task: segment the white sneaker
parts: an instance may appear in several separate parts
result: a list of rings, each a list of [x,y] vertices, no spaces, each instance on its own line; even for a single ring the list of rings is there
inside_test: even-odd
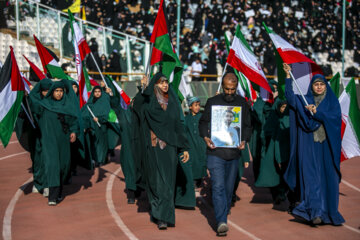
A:
[[[56,206],[57,205],[56,201],[48,201],[48,205],[51,206]]]
[[[50,196],[49,195],[49,188],[44,188],[43,192],[43,196],[46,197]]]
[[[219,236],[225,236],[227,235],[228,227],[226,223],[222,222],[220,223],[219,224],[217,230],[218,237]]]
[[[32,189],[32,193],[39,193],[38,189],[34,186],[36,185],[33,185]]]

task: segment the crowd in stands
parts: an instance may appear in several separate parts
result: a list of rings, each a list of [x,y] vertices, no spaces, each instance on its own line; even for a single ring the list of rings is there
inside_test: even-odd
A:
[[[308,56],[322,65],[325,76],[334,74],[329,64],[333,62],[341,62],[342,55],[341,51],[342,45],[342,0],[286,0],[282,1],[258,0],[187,0],[181,2],[181,24],[180,57],[185,66],[190,66],[198,58],[202,61],[202,74],[220,74],[217,70],[217,62],[224,66],[227,54],[224,39],[224,33],[231,39],[238,24],[240,24],[242,32],[262,64],[264,72],[269,75],[276,74],[275,57],[273,46],[261,22],[263,22],[281,36],[300,49]],[[145,39],[149,41],[159,5],[159,0],[142,1],[134,0],[82,0],[81,3],[85,8],[86,19],[101,25]],[[359,73],[357,69],[360,63],[360,16],[358,12],[360,5],[359,1],[347,1],[346,18],[346,49],[350,50],[354,65],[347,69],[347,74],[356,77]],[[174,45],[176,45],[177,11],[177,0],[166,0],[170,32]],[[41,3],[60,9],[72,1],[41,0]],[[326,53],[326,59],[320,61],[318,53]]]

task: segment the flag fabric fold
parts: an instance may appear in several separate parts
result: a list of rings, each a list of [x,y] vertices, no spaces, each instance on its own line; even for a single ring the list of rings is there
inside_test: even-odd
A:
[[[75,60],[77,73],[78,77],[79,91],[80,103],[80,107],[85,105],[89,97],[91,90],[91,85],[87,71],[84,62],[85,58],[91,51],[84,37],[80,28],[74,18],[70,10],[68,10],[73,39],[73,41],[75,52]]]
[[[307,57],[299,50],[271,30],[264,24],[264,26],[272,41],[281,59],[284,63],[291,64],[292,72],[299,86],[300,90],[303,94],[307,93],[310,82],[313,76],[317,74],[323,74],[319,66],[313,61]],[[293,84],[294,93],[300,95],[299,90]],[[284,89],[285,81],[279,83],[281,89]],[[277,64],[279,70],[281,64]],[[277,59],[278,62],[280,59]]]
[[[32,62],[25,56],[23,54],[23,56],[29,64],[31,68],[37,76],[39,80],[41,80],[47,77],[46,76],[33,62]]]
[[[343,161],[353,157],[360,156],[360,111],[357,98],[356,91],[356,86],[353,78],[348,84],[345,89],[342,93],[339,99],[342,115],[342,142],[341,161]]]
[[[250,81],[240,72],[235,68],[233,68],[234,70],[234,72],[237,77],[239,82],[237,91],[239,95],[240,95],[250,101],[253,102],[255,101],[257,96],[255,91],[250,83]],[[227,50],[228,54],[230,51],[230,42],[228,39],[226,34],[224,34],[225,39],[225,43]]]
[[[130,98],[121,87],[117,84],[115,80],[113,80],[109,75],[105,75],[105,80],[107,84],[112,91],[115,97],[116,97],[120,100],[120,104],[122,108],[126,110],[130,104],[131,100]]]
[[[238,25],[236,31],[229,53],[227,60],[227,63],[231,66],[236,69],[244,75],[250,81],[258,86],[258,90],[262,98],[266,101],[273,102],[272,96],[272,92],[265,75],[255,55],[252,51],[249,45],[242,34],[240,29],[240,25]]]
[[[6,59],[5,63],[0,72],[0,101],[1,105],[0,112],[0,138],[5,148],[6,147],[11,137],[20,109],[25,89],[24,85],[24,81],[20,73],[15,57],[12,46],[10,48],[10,52]]]
[[[340,96],[340,74],[339,72],[335,74],[329,82],[330,84],[331,89],[332,89],[338,99]]]
[[[49,73],[51,76],[51,78],[66,79],[70,80],[71,78],[67,75],[64,72],[57,61],[56,60],[50,53],[41,43],[36,37],[37,36],[33,35],[40,59],[42,63],[45,74]]]
[[[160,6],[155,21],[153,30],[150,41],[154,44],[151,57],[150,65],[158,64],[162,66],[162,72],[169,80],[178,96],[181,101],[186,97],[180,89],[181,81],[185,81],[182,77],[183,67],[172,45],[171,40],[170,33],[168,29],[168,23],[166,13],[166,8],[164,0],[161,0]]]

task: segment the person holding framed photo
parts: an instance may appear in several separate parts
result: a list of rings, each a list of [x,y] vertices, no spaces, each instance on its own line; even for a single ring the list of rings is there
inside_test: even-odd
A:
[[[199,129],[200,135],[206,143],[207,147],[207,167],[209,171],[212,188],[212,198],[217,226],[217,233],[220,237],[226,235],[228,230],[227,221],[227,215],[229,214],[234,185],[237,175],[239,160],[241,156],[241,152],[245,147],[245,142],[250,140],[252,130],[251,126],[250,107],[244,98],[236,94],[238,80],[235,74],[228,72],[223,76],[222,83],[223,93],[208,99],[202,116],[199,123]],[[234,131],[227,131],[228,128],[234,129]],[[237,141],[232,140],[238,136]],[[229,139],[231,144],[226,144]],[[226,136],[231,136],[228,140]],[[226,134],[218,134],[222,132]],[[217,141],[218,137],[221,141]],[[218,144],[221,142],[225,144]]]

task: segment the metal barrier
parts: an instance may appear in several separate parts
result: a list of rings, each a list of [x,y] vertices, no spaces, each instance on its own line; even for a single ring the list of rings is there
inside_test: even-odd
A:
[[[72,59],[74,52],[71,36],[71,32],[69,20],[67,14],[58,10],[53,9],[47,6],[31,0],[16,0],[15,10],[17,39],[20,40],[29,36],[36,35],[45,46],[50,46],[59,51],[60,58],[68,58]],[[98,45],[99,57],[103,54],[108,56],[115,50],[120,54],[120,63],[121,71],[131,73],[145,71],[145,59],[148,59],[150,45],[148,41],[93,23],[85,21],[79,18],[75,18],[79,23],[85,37],[88,42],[94,38]]]

